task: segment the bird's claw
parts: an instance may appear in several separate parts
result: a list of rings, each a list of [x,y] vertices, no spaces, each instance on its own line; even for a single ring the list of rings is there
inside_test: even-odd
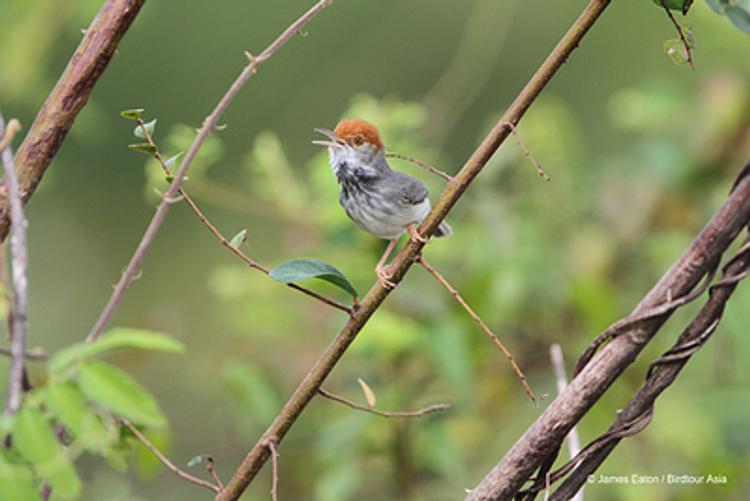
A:
[[[391,280],[392,276],[392,271],[389,266],[376,266],[375,270],[378,280],[384,288],[391,290],[397,285]]]
[[[418,231],[414,225],[410,224],[411,225],[407,225],[407,231],[409,235],[411,240],[416,243],[426,244],[428,241],[428,239],[421,235]]]

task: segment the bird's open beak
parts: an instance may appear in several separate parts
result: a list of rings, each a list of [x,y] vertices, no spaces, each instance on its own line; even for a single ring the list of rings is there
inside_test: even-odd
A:
[[[348,146],[346,142],[331,130],[320,128],[315,128],[314,131],[320,134],[324,135],[330,139],[329,141],[323,140],[313,140],[312,143],[316,145],[335,148],[340,147],[346,147]]]

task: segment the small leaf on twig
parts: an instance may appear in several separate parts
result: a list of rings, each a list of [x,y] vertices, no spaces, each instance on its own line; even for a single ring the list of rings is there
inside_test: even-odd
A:
[[[352,297],[357,298],[358,294],[355,288],[343,273],[331,265],[317,260],[307,259],[297,259],[282,264],[271,270],[269,274],[275,280],[284,283],[291,283],[310,278],[317,278],[326,281],[335,285],[349,293]]]
[[[357,380],[364,394],[368,406],[372,408],[376,405],[376,397],[373,391],[369,386],[362,378],[358,378]]]
[[[136,121],[142,118],[142,115],[145,109],[139,108],[133,109],[127,109],[120,112],[120,115],[124,118],[129,120]]]
[[[143,129],[145,128],[149,135],[153,136],[157,119],[154,119],[149,122],[144,123],[142,127],[140,124],[134,128],[133,132],[134,136],[138,138],[145,139],[146,135]]]
[[[206,455],[197,455],[190,459],[187,463],[187,467],[193,467],[201,464],[206,460],[211,459],[211,457]]]
[[[134,143],[127,146],[132,150],[140,152],[147,154],[152,155],[156,154],[157,150],[155,146],[148,143]]]
[[[247,229],[244,229],[238,233],[233,237],[232,238],[230,242],[230,245],[235,248],[239,248],[247,239]]]
[[[654,4],[660,7],[666,7],[671,10],[681,11],[683,15],[686,14],[690,8],[694,0],[652,0]]]
[[[679,38],[673,38],[665,41],[663,45],[663,50],[676,65],[683,66],[689,64],[689,58],[685,47]]]
[[[182,156],[183,152],[180,152],[165,160],[164,164],[169,171],[172,171],[175,164],[178,159]]]

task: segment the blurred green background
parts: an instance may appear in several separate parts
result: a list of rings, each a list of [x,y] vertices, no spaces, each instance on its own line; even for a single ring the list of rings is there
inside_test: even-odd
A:
[[[673,64],[661,46],[676,33],[664,14],[648,0],[614,2],[521,122],[519,134],[553,180],[543,183],[512,141],[507,142],[449,216],[455,236],[431,242],[425,253],[512,350],[538,393],[556,393],[547,348],[561,343],[568,365],[603,328],[629,311],[675,259],[721,203],[741,166],[750,158],[750,39],[698,1],[687,19],[695,34],[695,71]],[[189,174],[186,187],[214,223],[228,236],[248,228],[247,252],[269,267],[300,256],[321,259],[341,268],[363,292],[374,282],[373,267],[385,243],[354,228],[337,204],[337,186],[323,151],[310,144],[313,127],[332,127],[341,116],[368,118],[381,128],[387,147],[455,172],[585,5],[585,1],[412,0],[335,2],[259,70],[222,119],[229,127],[213,136]],[[89,330],[152,215],[157,199],[152,188],[165,186],[157,166],[130,150],[132,124],[119,117],[119,110],[139,106],[158,119],[156,139],[165,154],[180,151],[244,63],[243,50],[258,52],[313,1],[263,0],[221,3],[190,0],[147,1],[28,206],[30,255],[30,344],[52,352],[82,339]],[[480,480],[541,411],[527,399],[506,361],[451,297],[425,271],[415,268],[370,322],[324,386],[329,390],[364,403],[356,378],[367,380],[383,410],[411,409],[443,400],[455,405],[449,412],[415,420],[386,420],[315,399],[280,447],[280,499],[455,500]],[[172,424],[164,448],[179,466],[197,454],[211,454],[226,480],[345,320],[344,316],[247,268],[216,241],[184,205],[176,205],[112,324],[162,330],[187,343],[187,355],[129,352],[109,358],[155,392]],[[619,446],[599,472],[610,475],[723,474],[727,486],[589,486],[587,500],[747,499],[750,494],[749,288],[740,286],[714,339],[687,365],[676,384],[659,400],[652,426]],[[28,127],[101,2],[93,0],[4,0],[0,5],[0,110]],[[142,450],[129,473],[122,475],[96,457],[82,456],[77,463],[86,485],[84,499],[161,500],[206,499],[209,495],[161,468]],[[603,432],[643,379],[649,361],[669,347],[698,304],[676,314],[635,363],[586,417],[579,428],[584,443]],[[269,499],[270,470],[267,466],[242,499]],[[437,198],[443,180],[396,160],[392,165],[426,181]],[[309,286],[347,302],[345,294],[321,282]],[[8,360],[0,361],[3,388]],[[42,381],[43,370],[32,367],[32,375]]]

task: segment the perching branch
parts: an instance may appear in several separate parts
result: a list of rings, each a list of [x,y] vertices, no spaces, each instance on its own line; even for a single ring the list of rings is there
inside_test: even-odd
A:
[[[433,404],[423,408],[413,411],[392,411],[394,412],[383,411],[370,407],[358,404],[341,396],[334,394],[322,388],[317,391],[320,395],[328,399],[345,405],[353,409],[358,410],[387,418],[398,417],[421,417],[436,412],[446,410],[450,408],[450,404],[444,403]]]
[[[693,299],[691,292],[703,277],[712,273],[724,252],[750,220],[750,163],[741,172],[729,197],[688,248],[637,306],[630,318],[615,324],[625,323],[626,327],[622,329],[587,362],[566,388],[548,407],[481,482],[467,497],[471,500],[504,499],[514,497],[536,468],[541,468],[542,478],[549,467],[565,436],[633,360],[673,312],[675,303],[687,303],[679,298]],[[628,423],[621,433],[630,433],[644,423],[636,420]]]
[[[10,207],[11,235],[11,243],[10,247],[13,291],[10,318],[10,343],[11,361],[8,379],[8,391],[5,410],[6,415],[13,415],[20,409],[23,391],[24,363],[26,348],[28,301],[28,284],[27,279],[28,257],[26,235],[27,221],[24,214],[22,201],[11,148],[12,139],[20,129],[19,121],[11,119],[6,129],[2,115],[0,113],[0,152],[5,175],[4,184]]]
[[[449,292],[464,309],[485,334],[491,339],[498,349],[507,359],[516,375],[521,382],[525,392],[534,403],[538,403],[539,399],[535,394],[528,383],[527,379],[510,352],[499,339],[496,335],[473,310],[465,301],[455,288],[420,255],[417,259],[418,263],[446,288]]]
[[[560,67],[565,62],[609,4],[609,0],[592,0],[545,60],[501,118],[454,178],[448,184],[430,213],[420,226],[419,233],[426,237],[430,236],[510,133],[506,123],[517,124],[525,113]],[[343,327],[299,385],[276,418],[241,463],[228,483],[224,492],[217,497],[217,501],[237,500],[268,459],[270,454],[264,443],[270,439],[280,442],[308,404],[317,395],[322,384],[366,323],[391,292],[377,281]],[[400,282],[422,251],[424,244],[410,240],[391,265],[394,271],[392,280],[396,283]]]
[[[157,457],[162,464],[171,471],[181,478],[188,481],[217,493],[221,492],[220,484],[213,484],[190,474],[180,469],[172,462],[135,426],[128,420],[124,418],[118,418],[118,422],[127,427],[139,441]]]
[[[184,188],[180,188],[178,192],[180,199],[186,203],[200,221],[221,243],[225,247],[239,257],[246,265],[267,275],[271,272],[269,269],[248,256],[237,247],[234,246],[208,219],[192,198],[188,194]],[[351,308],[339,302],[324,296],[311,290],[296,284],[291,283],[286,285],[292,289],[297,290],[326,304],[350,314],[351,314]],[[164,160],[151,134],[148,130],[143,120],[140,117],[137,122],[147,142],[156,149],[153,156],[159,163],[166,175],[171,175],[172,173]]]
[[[86,339],[88,343],[96,340],[104,330],[117,309],[128,287],[136,275],[142,261],[154,240],[171,206],[179,195],[179,190],[185,175],[193,160],[208,136],[214,129],[223,113],[251,76],[255,74],[260,64],[268,59],[317,14],[330,4],[332,0],[320,0],[311,8],[293,23],[258,56],[249,58],[249,62],[204,121],[195,139],[189,148],[169,187],[157,209],[130,261],[117,284],[110,298]]]
[[[15,157],[15,163],[21,197],[24,203],[29,200],[61,145],[77,115],[86,103],[95,85],[112,58],[120,41],[138,14],[145,0],[106,0],[87,29],[82,40],[30,128]],[[0,191],[0,242],[8,235],[9,224],[9,204],[6,192]]]

